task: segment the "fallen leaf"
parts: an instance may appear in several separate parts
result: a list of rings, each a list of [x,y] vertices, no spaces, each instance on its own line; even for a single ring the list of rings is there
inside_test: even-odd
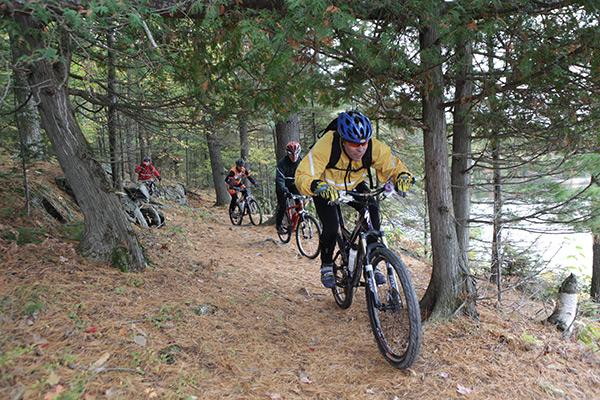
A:
[[[266,394],[269,398],[274,399],[281,399],[281,396],[277,393],[271,393],[267,392]]]
[[[449,376],[450,375],[446,372],[441,372],[440,371],[439,376],[443,378],[448,378]]]
[[[93,371],[99,368],[105,364],[108,360],[110,356],[110,353],[106,352],[98,359],[98,360],[94,362],[90,368]]]
[[[95,325],[96,324],[92,324],[86,331],[85,329],[85,333],[94,333],[99,332]]]
[[[462,386],[463,385],[457,384],[457,392],[460,394],[465,394],[463,395],[470,394],[472,390],[470,388]]]
[[[44,395],[44,400],[52,400],[57,398],[64,389],[62,385],[57,385],[54,389],[53,391],[47,392],[45,396]]]
[[[146,338],[143,336],[139,335],[135,335],[133,339],[135,343],[141,346],[146,346],[147,342]]]
[[[54,372],[52,372],[46,381],[47,384],[52,385],[56,385],[59,383],[60,379],[60,377]]]

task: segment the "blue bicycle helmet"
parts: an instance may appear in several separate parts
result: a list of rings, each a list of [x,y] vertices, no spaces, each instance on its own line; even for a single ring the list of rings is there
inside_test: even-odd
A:
[[[356,111],[341,112],[337,119],[337,129],[340,134],[345,140],[356,143],[365,143],[372,137],[372,126],[368,118],[359,112]]]

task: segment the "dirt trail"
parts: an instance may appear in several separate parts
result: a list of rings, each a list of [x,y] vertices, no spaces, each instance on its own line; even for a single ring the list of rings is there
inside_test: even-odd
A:
[[[398,371],[387,364],[379,353],[371,333],[362,288],[348,310],[338,309],[331,295],[319,282],[318,262],[300,257],[294,243],[281,245],[272,226],[252,226],[246,219],[241,227],[232,226],[223,208],[214,208],[211,191],[190,198],[192,208],[166,206],[167,225],[159,230],[138,230],[139,237],[156,266],[141,274],[124,274],[103,265],[92,264],[75,254],[73,242],[65,242],[51,233],[43,243],[20,245],[1,238],[0,322],[0,398],[19,398],[156,399],[545,399],[550,398],[583,399],[599,398],[598,358],[590,349],[570,339],[563,340],[554,328],[539,323],[550,310],[511,294],[499,312],[492,301],[480,300],[481,321],[458,317],[450,322],[424,324],[422,351],[416,364],[408,371]],[[420,291],[424,290],[430,273],[427,264],[404,257]],[[46,306],[33,314],[22,314],[28,301],[36,298]]]

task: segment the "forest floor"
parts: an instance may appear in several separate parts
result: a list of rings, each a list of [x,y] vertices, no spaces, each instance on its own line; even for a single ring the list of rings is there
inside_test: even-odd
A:
[[[318,262],[301,257],[294,243],[281,244],[272,226],[252,226],[246,219],[241,226],[232,226],[224,208],[215,206],[212,191],[197,191],[189,197],[190,208],[165,203],[166,226],[159,229],[135,230],[155,265],[142,273],[126,273],[87,261],[76,253],[77,241],[69,239],[80,224],[59,224],[36,208],[30,216],[23,215],[23,176],[5,161],[0,166],[0,399],[475,399],[600,399],[600,358],[596,350],[573,335],[564,337],[554,326],[542,323],[552,311],[552,304],[531,300],[520,291],[506,291],[500,304],[493,289],[480,282],[479,320],[458,316],[447,322],[424,322],[422,347],[417,362],[407,371],[398,370],[387,364],[377,349],[368,320],[363,289],[359,290],[350,309],[338,309],[330,292],[319,284]],[[55,165],[45,164],[28,170],[30,187],[54,187],[54,178],[63,174]],[[431,274],[430,263],[402,255],[422,296]]]

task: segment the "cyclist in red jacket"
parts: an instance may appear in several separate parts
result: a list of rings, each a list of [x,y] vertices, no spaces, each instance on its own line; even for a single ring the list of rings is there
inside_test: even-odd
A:
[[[145,157],[140,165],[135,168],[135,172],[138,173],[138,182],[144,182],[151,180],[155,176],[159,181],[163,179],[156,169],[151,163],[151,159],[149,157]]]

